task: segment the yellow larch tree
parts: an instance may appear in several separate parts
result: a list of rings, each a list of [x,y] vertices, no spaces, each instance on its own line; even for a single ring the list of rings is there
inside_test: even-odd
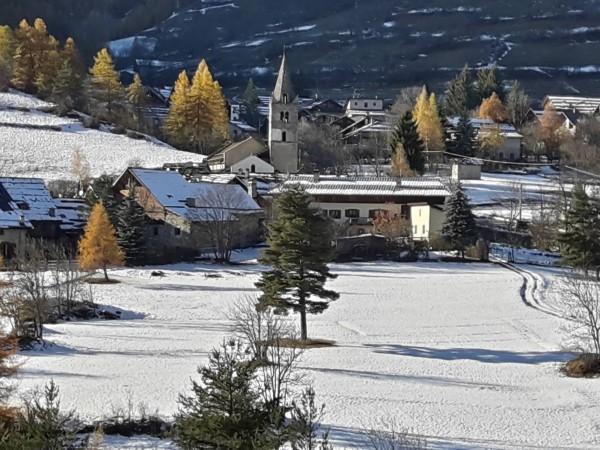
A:
[[[425,152],[436,152],[444,150],[444,132],[439,115],[436,98],[434,92],[430,95],[424,86],[422,91],[418,98],[413,112],[413,116],[417,125],[417,129],[425,147]]]
[[[171,143],[176,146],[185,147],[189,146],[189,141],[187,131],[188,107],[188,99],[190,87],[190,81],[186,71],[183,69],[175,83],[173,92],[170,98],[170,105],[169,112],[164,125],[164,131]]]
[[[136,128],[141,131],[143,127],[143,109],[146,103],[146,96],[144,87],[141,78],[136,72],[134,75],[133,82],[127,87],[126,94],[127,99],[132,109]]]
[[[31,35],[33,51],[35,56],[35,74],[34,83],[37,93],[44,97],[49,95],[52,90],[53,81],[61,65],[61,59],[59,43],[55,37],[49,34],[45,22],[38,17],[34,22],[34,24]]]
[[[391,172],[392,176],[399,177],[413,177],[415,174],[411,169],[409,164],[404,146],[400,141],[396,146],[392,158],[392,167]]]
[[[206,152],[208,146],[210,142],[212,121],[209,106],[210,99],[212,88],[214,82],[205,60],[202,60],[199,65],[191,83],[187,105],[188,118],[187,123],[193,148],[199,152]]]
[[[229,138],[229,117],[226,106],[226,102],[219,81],[213,81],[211,91],[209,97],[209,108],[212,125],[212,130],[218,145]]]
[[[104,48],[98,52],[94,59],[94,64],[90,71],[90,82],[88,88],[88,95],[91,101],[93,112],[101,115],[105,112],[107,120],[113,118],[116,109],[121,103],[124,97],[124,89],[110,53]]]
[[[509,116],[507,110],[503,104],[501,100],[495,92],[491,96],[483,101],[480,106],[479,111],[479,117],[483,119],[488,119],[493,121],[496,123],[503,123],[507,121]]]
[[[78,255],[80,267],[84,270],[94,271],[99,269],[103,270],[105,280],[109,281],[107,270],[108,267],[119,267],[124,265],[124,254],[117,242],[116,232],[102,203],[98,202],[92,209],[91,213],[86,226],[84,234],[79,243]]]
[[[0,26],[0,91],[7,89],[12,76],[13,66],[13,61],[15,50],[15,40],[13,30],[8,26]]]
[[[13,61],[13,72],[11,82],[15,88],[29,92],[33,92],[36,66],[35,56],[32,43],[32,39],[33,29],[27,20],[23,19],[19,24],[14,33],[15,37],[16,49]]]

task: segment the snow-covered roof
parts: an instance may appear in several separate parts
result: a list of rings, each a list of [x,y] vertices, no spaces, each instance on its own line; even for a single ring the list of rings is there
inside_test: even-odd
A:
[[[129,169],[138,181],[145,186],[158,202],[168,211],[192,221],[207,221],[214,216],[215,211],[228,211],[230,215],[247,213],[260,212],[261,208],[248,194],[243,188],[238,185],[200,182],[196,183],[188,182],[180,173],[173,171],[142,169]],[[192,207],[189,199],[194,199]]]
[[[372,196],[407,197],[447,197],[450,193],[439,178],[423,177],[406,178],[350,176],[306,175],[292,175],[281,185],[271,191],[274,195],[289,189],[301,188],[311,195]]]
[[[5,177],[0,179],[0,228],[33,228],[33,222],[45,221],[58,222],[62,230],[71,230],[80,229],[85,223],[87,215],[83,202],[75,200],[56,199],[52,198],[43,180],[32,178],[25,178]]]
[[[596,97],[567,96],[548,95],[543,103],[551,102],[555,109],[560,110],[576,110],[584,114],[592,114],[598,111],[600,107],[600,98]]]

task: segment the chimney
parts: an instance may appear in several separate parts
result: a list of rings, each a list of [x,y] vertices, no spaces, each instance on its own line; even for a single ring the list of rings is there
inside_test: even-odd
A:
[[[56,215],[56,209],[54,207],[50,207],[52,208],[49,208],[48,215],[51,217],[55,217]]]
[[[19,218],[19,222],[21,226],[25,225],[25,218],[24,214],[20,214]]]
[[[256,179],[253,178],[248,181],[247,185],[248,195],[253,199],[257,199],[258,197],[257,184]]]
[[[314,170],[313,175],[313,182],[315,183],[319,183],[320,179],[320,171],[318,170]]]

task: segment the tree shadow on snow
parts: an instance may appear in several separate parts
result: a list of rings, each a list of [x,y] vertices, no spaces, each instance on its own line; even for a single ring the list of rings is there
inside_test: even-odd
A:
[[[568,360],[572,357],[572,353],[562,352],[521,352],[475,348],[439,348],[397,345],[365,344],[365,347],[372,349],[375,353],[431,359],[435,359],[448,361],[465,360],[496,364],[508,363],[517,364],[528,364],[533,365],[547,363],[564,362]]]
[[[184,291],[195,292],[206,291],[229,292],[255,292],[258,290],[254,288],[221,287],[211,286],[185,285],[186,284],[155,284],[153,285],[149,285],[139,286],[140,289],[148,290],[163,291]]]

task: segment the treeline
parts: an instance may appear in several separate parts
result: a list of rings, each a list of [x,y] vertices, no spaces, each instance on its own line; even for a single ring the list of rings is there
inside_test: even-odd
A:
[[[50,101],[56,104],[58,114],[65,114],[74,108],[89,114],[94,119],[86,126],[97,127],[100,121],[112,122],[123,132],[128,128],[165,137],[174,145],[185,150],[207,153],[223,144],[229,137],[229,119],[225,101],[220,84],[214,80],[207,63],[202,60],[191,82],[186,72],[182,72],[175,86],[170,112],[164,130],[157,130],[146,113],[152,97],[138,74],[134,74],[132,84],[124,86],[109,51],[104,48],[97,53],[92,66],[87,72],[74,38],[68,37],[63,44],[49,32],[44,20],[37,18],[31,26],[24,18],[14,30],[7,26],[0,27],[0,91],[12,87]]]
[[[107,42],[114,39],[131,35],[155,25],[168,17],[176,9],[191,3],[191,0],[36,0],[3,0],[0,4],[0,16],[3,22],[15,27],[24,17],[31,22],[37,17],[44,17],[49,27],[55,32],[59,39],[63,40],[70,36],[74,37],[81,45],[84,60],[90,61],[94,53]]]

